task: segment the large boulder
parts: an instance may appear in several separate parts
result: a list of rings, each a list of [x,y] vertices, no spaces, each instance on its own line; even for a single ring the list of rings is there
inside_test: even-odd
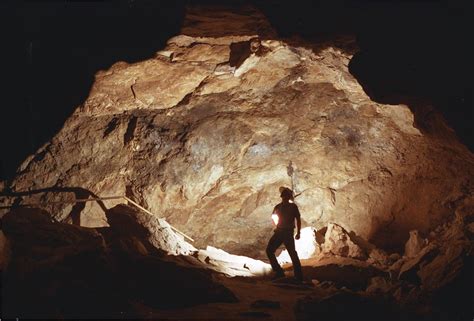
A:
[[[198,250],[185,240],[183,236],[178,234],[172,230],[171,226],[164,220],[140,210],[122,204],[114,207],[106,212],[107,219],[113,231],[120,233],[122,238],[125,236],[135,237],[139,239],[144,239],[150,243],[153,247],[164,251],[168,254],[179,255],[189,255]]]
[[[11,256],[6,270],[2,272],[2,316],[9,318],[19,317],[30,318],[135,318],[140,315],[133,302],[141,302],[151,307],[160,308],[183,307],[210,302],[236,302],[236,298],[230,290],[213,280],[212,271],[174,256],[166,254],[164,250],[154,248],[148,238],[135,232],[142,232],[137,226],[129,225],[128,233],[123,231],[112,231],[117,225],[97,230],[52,221],[50,214],[42,210],[22,208],[10,211],[2,219],[2,229],[11,245]]]
[[[345,257],[349,257],[359,259],[363,259],[367,258],[367,255],[363,249],[352,240],[349,234],[344,228],[334,223],[329,223],[325,236],[325,240],[321,250],[325,253],[328,253]]]
[[[426,246],[427,242],[420,236],[418,230],[414,230],[409,232],[409,238],[405,245],[405,253],[404,255],[408,257],[414,257]]]
[[[431,245],[427,246],[422,250],[414,257],[404,260],[400,261],[403,262],[400,268],[398,279],[409,281],[416,284],[420,284],[420,280],[417,272],[421,266],[430,262],[439,254],[439,248],[433,244],[429,244]]]
[[[196,240],[195,247],[216,246],[232,253],[265,257],[264,250],[272,229],[269,216],[274,205],[279,202],[278,186],[293,186],[305,226],[322,227],[333,221],[382,248],[403,247],[410,230],[429,231],[451,214],[458,200],[473,191],[474,157],[453,135],[436,134],[442,121],[420,127],[413,110],[419,106],[389,105],[373,102],[347,68],[357,48],[354,37],[338,37],[330,41],[311,42],[300,39],[279,39],[263,15],[251,7],[243,11],[219,12],[217,8],[204,10],[190,9],[185,19],[182,31],[151,59],[134,63],[118,62],[106,70],[98,71],[88,97],[73,113],[53,139],[24,161],[8,188],[13,192],[32,192],[22,196],[22,202],[65,201],[74,197],[74,192],[57,192],[58,188],[79,187],[98,196],[127,195]],[[90,227],[107,226],[103,208],[91,201],[78,213],[81,225]],[[72,205],[46,204],[46,208],[61,222],[71,214]],[[45,187],[54,189],[46,193],[30,194]],[[118,204],[113,199],[103,202],[109,208]],[[425,122],[438,117],[426,117]]]
[[[113,280],[111,266],[108,262],[105,243],[101,235],[95,230],[53,222],[47,212],[37,209],[24,208],[11,211],[2,218],[2,229],[11,245],[11,257],[7,268],[3,275],[2,294],[2,315],[8,318],[18,317],[31,318],[48,318],[112,317],[119,318],[120,312],[129,313],[131,306],[120,297],[120,283]],[[77,301],[78,296],[81,300]]]
[[[407,242],[407,249],[412,249],[407,253],[415,253],[414,256],[405,255],[398,263],[401,263],[399,275],[399,279],[405,280],[417,284],[421,284],[426,291],[432,292],[453,282],[462,272],[472,259],[473,251],[473,240],[469,237],[469,232],[466,228],[474,215],[469,211],[461,211],[466,206],[460,206],[453,219],[438,227],[432,235],[431,241],[421,240],[416,234],[412,234],[412,239]],[[472,200],[466,199],[461,203],[469,204]],[[420,239],[423,246],[419,245]],[[416,251],[412,250],[417,247]]]

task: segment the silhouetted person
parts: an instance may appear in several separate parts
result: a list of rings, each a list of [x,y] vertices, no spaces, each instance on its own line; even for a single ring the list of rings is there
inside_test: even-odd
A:
[[[295,279],[302,282],[302,274],[301,265],[296,251],[294,238],[299,240],[300,236],[301,223],[300,214],[297,205],[292,202],[293,198],[293,193],[290,189],[282,187],[280,190],[282,202],[275,206],[272,215],[276,228],[272,237],[271,237],[267,246],[266,252],[273,270],[275,273],[274,279],[284,277],[284,272],[276,259],[275,252],[282,243],[284,244],[292,261]],[[293,239],[295,223],[295,219],[297,223],[297,232]]]

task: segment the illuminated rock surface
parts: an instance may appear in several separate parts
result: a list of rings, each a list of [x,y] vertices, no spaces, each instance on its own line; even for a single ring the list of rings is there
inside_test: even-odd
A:
[[[472,272],[472,236],[465,224],[472,220],[472,204],[467,204],[456,215],[455,219],[437,229],[416,257],[399,257],[397,263],[399,273],[389,264],[372,264],[369,259],[363,260],[317,251],[310,258],[302,260],[304,277],[312,286],[298,286],[291,283],[271,283],[265,274],[268,270],[268,264],[245,257],[232,255],[210,246],[205,250],[196,250],[188,255],[165,255],[178,249],[188,249],[192,247],[161,222],[159,228],[142,217],[140,211],[121,205],[106,211],[111,227],[99,228],[86,228],[52,221],[46,212],[36,209],[16,209],[2,218],[2,230],[8,238],[2,253],[8,252],[6,269],[2,268],[3,315],[18,315],[49,318],[98,317],[110,318],[205,319],[218,313],[220,318],[244,320],[262,314],[285,320],[311,320],[316,315],[332,320],[349,318],[397,320],[402,316],[410,320],[426,320],[426,316],[435,316],[441,320],[448,319],[455,310],[461,318],[471,315],[468,309],[470,297],[464,292],[469,289],[469,276]],[[311,229],[305,229],[305,246],[319,248],[325,245],[312,243],[307,234],[315,234]],[[285,266],[286,273],[291,276],[291,266]],[[273,302],[262,306],[255,302]],[[245,279],[237,276],[253,276]]]
[[[189,12],[181,34],[169,40],[167,46],[152,59],[132,64],[118,62],[108,70],[98,72],[89,96],[68,120],[61,131],[47,144],[24,162],[10,187],[14,192],[53,187],[79,187],[101,196],[126,194],[195,239],[196,248],[212,245],[233,253],[264,257],[264,249],[272,228],[269,216],[274,205],[279,201],[278,186],[294,186],[304,225],[320,228],[334,222],[383,248],[402,248],[410,231],[415,229],[426,234],[447,219],[473,190],[474,156],[441,126],[439,134],[426,134],[415,126],[413,113],[405,105],[383,105],[371,101],[348,70],[348,63],[356,49],[353,38],[342,38],[326,43],[308,43],[301,40],[278,39],[264,19],[259,19],[259,14],[248,8],[246,14],[226,13],[225,19],[211,12]],[[103,210],[94,203],[88,203],[80,214],[81,226],[107,226]],[[49,192],[22,197],[24,203],[73,199],[73,193]],[[68,220],[72,205],[47,205],[59,221]],[[105,201],[109,208],[120,201]]]
[[[343,228],[333,223],[329,223],[325,236],[325,241],[323,247],[323,252],[330,253],[336,255],[345,257],[349,257],[358,259],[362,259],[366,258],[366,255],[362,249],[358,245],[354,243],[344,230]]]
[[[90,94],[53,139],[23,163],[8,190],[27,193],[15,201],[22,203],[58,202],[87,197],[126,195],[157,214],[155,218],[119,205],[123,200],[105,200],[105,210],[94,201],[80,205],[56,203],[43,206],[58,222],[79,223],[82,227],[53,223],[44,214],[17,221],[14,229],[2,225],[0,267],[15,276],[5,285],[15,289],[25,275],[33,280],[15,293],[45,293],[43,298],[60,298],[58,305],[71,308],[67,315],[76,316],[77,309],[60,294],[75,289],[86,299],[91,311],[119,313],[114,306],[128,306],[130,297],[122,293],[107,300],[90,295],[90,291],[106,296],[117,289],[116,279],[109,279],[109,259],[124,275],[134,277],[125,287],[141,295],[139,304],[129,308],[142,317],[202,318],[218,310],[223,318],[233,318],[259,299],[281,300],[281,310],[266,312],[280,319],[310,319],[324,311],[343,311],[349,305],[362,315],[368,306],[378,306],[373,318],[396,305],[406,310],[421,302],[421,315],[455,310],[470,318],[470,296],[460,296],[472,280],[473,198],[474,157],[435,114],[417,123],[411,109],[403,105],[383,105],[370,100],[347,67],[356,48],[353,38],[336,38],[329,42],[312,43],[299,39],[279,39],[259,13],[248,7],[242,12],[189,11],[181,34],[175,37],[153,59],[132,64],[118,62],[109,69],[98,72]],[[306,295],[286,290],[258,278],[242,282],[239,276],[258,276],[268,273],[269,265],[254,259],[262,257],[272,229],[270,212],[279,201],[278,188],[283,185],[294,189],[305,227],[301,242],[297,242],[306,278],[316,284],[314,291]],[[156,296],[156,288],[172,289],[177,283],[186,297]],[[172,231],[168,222],[196,240],[192,246]],[[54,310],[56,306],[39,307],[33,294],[25,299],[36,309]],[[221,294],[228,301],[239,300],[234,306],[214,303]],[[60,269],[61,285],[53,283],[58,277],[53,268]],[[152,310],[173,307],[169,312]],[[12,204],[15,199],[7,199],[2,204]],[[288,262],[284,252],[279,261]],[[12,297],[8,303],[23,302]]]

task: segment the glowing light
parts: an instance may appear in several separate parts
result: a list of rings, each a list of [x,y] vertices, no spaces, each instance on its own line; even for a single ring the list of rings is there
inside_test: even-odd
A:
[[[205,258],[209,258],[211,260],[206,264],[211,264],[210,268],[231,276],[252,276],[265,275],[271,273],[271,266],[267,263],[244,256],[233,255],[222,250],[211,246],[207,246],[206,250],[199,250],[199,260],[205,263]]]
[[[318,250],[318,245],[316,241],[315,236],[316,229],[312,227],[306,227],[301,229],[300,236],[300,240],[295,240],[295,244],[296,250],[300,259],[306,259],[317,256]],[[290,263],[291,259],[289,255],[286,249],[280,253],[277,259],[280,264]]]
[[[294,203],[294,201],[290,199],[289,202],[290,203]]]
[[[274,224],[277,225],[278,225],[279,219],[278,215],[276,214],[272,214],[271,218],[272,218]]]

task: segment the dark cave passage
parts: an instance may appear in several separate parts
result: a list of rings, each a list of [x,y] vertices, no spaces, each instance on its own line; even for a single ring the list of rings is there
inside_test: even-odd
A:
[[[11,179],[21,162],[53,137],[76,108],[84,102],[94,81],[94,75],[100,70],[105,70],[115,63],[121,61],[131,63],[145,60],[154,56],[156,52],[165,46],[167,40],[179,32],[184,15],[185,1],[167,1],[71,2],[66,1],[45,3],[26,2],[2,3],[1,18],[2,29],[10,30],[7,36],[12,44],[4,54],[6,59],[6,77],[11,79],[15,77],[20,69],[22,73],[19,85],[12,85],[4,105],[11,107],[2,109],[2,123],[0,135],[0,144],[11,152],[0,158],[0,180]],[[11,132],[15,132],[15,140],[11,139]]]

